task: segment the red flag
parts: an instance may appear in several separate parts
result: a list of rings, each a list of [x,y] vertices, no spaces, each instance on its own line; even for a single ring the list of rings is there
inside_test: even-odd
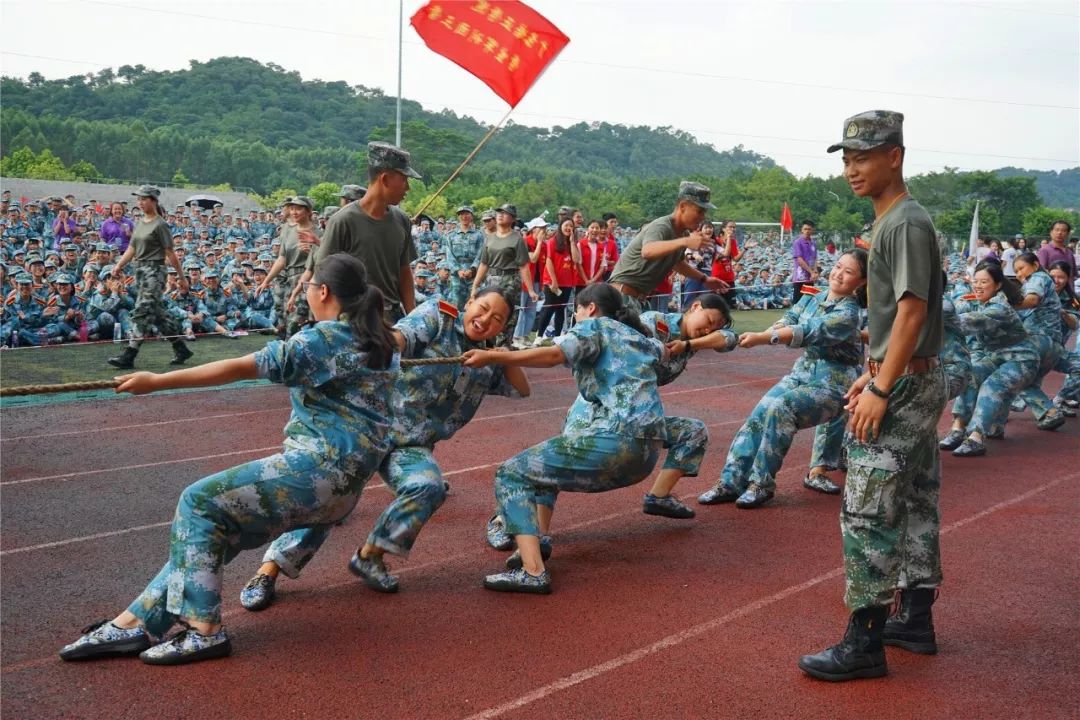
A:
[[[854,243],[856,247],[866,250],[870,250],[870,245],[867,241],[863,240],[861,236],[859,236],[854,239]]]
[[[430,49],[454,62],[481,80],[512,107],[516,106],[546,67],[570,40],[558,28],[526,4],[517,0],[433,0],[412,15],[411,24]]]
[[[791,232],[793,228],[793,222],[791,213],[788,205],[785,201],[783,208],[780,222],[782,229]]]

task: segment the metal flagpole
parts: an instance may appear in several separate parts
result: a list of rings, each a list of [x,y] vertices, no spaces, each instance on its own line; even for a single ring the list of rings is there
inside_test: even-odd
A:
[[[398,87],[396,109],[396,120],[395,143],[399,148],[402,144],[401,135],[402,113],[402,76],[403,72],[402,63],[403,33],[403,0],[399,0],[399,28],[398,61]]]

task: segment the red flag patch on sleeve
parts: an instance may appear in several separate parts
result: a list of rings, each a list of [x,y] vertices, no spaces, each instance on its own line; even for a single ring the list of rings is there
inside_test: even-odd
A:
[[[657,320],[656,324],[656,328],[659,333],[666,337],[670,334],[669,326],[665,321],[661,320]]]
[[[446,301],[440,299],[438,302],[438,308],[440,313],[444,314],[456,319],[459,315],[459,310],[455,305]]]
[[[969,293],[961,296],[960,300],[971,301],[977,300],[977,296],[973,293]]]
[[[803,285],[800,290],[801,294],[808,295],[816,295],[820,293],[820,289],[814,286],[810,285]]]

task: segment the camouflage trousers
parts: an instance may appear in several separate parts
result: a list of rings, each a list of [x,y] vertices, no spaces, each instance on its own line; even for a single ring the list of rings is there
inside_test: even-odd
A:
[[[1030,358],[1004,360],[991,353],[977,353],[972,356],[972,381],[953,403],[952,415],[965,424],[967,433],[979,432],[985,435],[1003,432],[1011,403],[1018,393],[1033,381],[1039,363],[1033,353]]]
[[[938,503],[940,487],[940,463],[936,427],[945,404],[945,375],[941,370],[904,376],[894,385],[877,440],[864,444],[852,438],[848,448],[848,467],[840,519],[846,580],[845,603],[851,611],[890,604],[896,588],[933,588],[941,583],[939,536],[940,526]]]
[[[134,307],[130,314],[131,324],[131,338],[128,346],[137,351],[152,327],[156,327],[159,333],[166,336],[177,336],[181,334],[181,324],[165,305],[164,296],[166,281],[166,268],[162,264],[147,262],[135,263],[135,285],[137,296]]]
[[[522,291],[522,284],[520,273],[516,270],[508,272],[489,272],[485,278],[483,285],[494,285],[499,287],[503,290],[507,297],[512,298],[516,301],[520,296]],[[516,307],[507,320],[503,330],[496,337],[494,341],[497,347],[509,347],[513,337],[513,332],[516,327],[520,307]]]
[[[182,492],[172,523],[169,560],[141,594],[128,608],[154,637],[162,637],[181,617],[214,624],[220,622],[223,567],[241,551],[258,547],[283,533],[302,527],[322,528],[340,521],[351,512],[382,455],[341,464],[322,453],[287,445],[282,453],[234,467],[195,482]]]
[[[302,291],[298,294],[293,312],[286,312],[287,301],[301,274],[297,273],[289,276],[283,274],[275,278],[272,289],[274,300],[274,310],[279,330],[283,329],[289,338],[304,327],[310,317],[310,310],[306,298],[306,294]]]
[[[393,450],[380,465],[379,474],[396,496],[379,518],[366,542],[394,555],[407,556],[425,524],[444,502],[446,493],[442,472],[435,460],[432,447],[401,447]],[[275,562],[287,577],[296,578],[328,537],[330,526],[304,528],[287,533],[273,541],[262,562]]]
[[[775,489],[775,478],[798,430],[829,423],[841,415],[846,402],[843,395],[858,376],[858,368],[823,361],[811,362],[800,359],[793,370],[764,395],[733,439],[720,478],[723,485],[733,491],[742,492],[752,483],[764,489]],[[839,460],[821,463],[835,465]]]
[[[1059,363],[1059,372],[1067,373],[1067,377],[1063,386],[1058,393],[1058,398],[1066,400],[1080,401],[1080,351],[1074,351],[1070,352],[1066,351]],[[1060,369],[1062,367],[1067,368],[1067,370]]]
[[[1053,370],[1066,375],[1067,380],[1075,378],[1080,379],[1080,354],[1067,351],[1062,344],[1045,335],[1031,335],[1030,338],[1034,343],[1040,354],[1040,363],[1034,381],[1019,393],[1019,397],[1028,405],[1037,419],[1041,419],[1053,406],[1053,402],[1041,388],[1043,379]]]
[[[846,425],[849,419],[849,415],[841,409],[840,414],[832,420],[816,426],[811,454],[810,468],[822,467],[829,470],[839,469],[843,463],[843,450],[849,437],[846,431]]]
[[[472,279],[461,279],[454,270],[450,278],[449,296],[448,300],[456,305],[459,310],[463,310],[466,303],[470,297],[472,286]]]
[[[527,449],[506,461],[497,469],[495,479],[495,496],[499,512],[505,521],[507,532],[513,535],[541,535],[537,512],[538,503],[553,508],[558,492],[603,492],[636,484],[649,477],[656,464],[664,442],[611,434],[575,437],[558,436]]]

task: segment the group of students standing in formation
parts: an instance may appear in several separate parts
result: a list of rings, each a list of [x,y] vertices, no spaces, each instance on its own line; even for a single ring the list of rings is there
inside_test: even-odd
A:
[[[368,197],[332,216],[322,243],[296,285],[316,323],[251,355],[164,374],[141,372],[121,376],[118,392],[142,393],[262,378],[288,386],[292,405],[281,453],[209,476],[184,489],[177,506],[166,564],[140,595],[114,619],[93,625],[59,653],[65,661],[134,653],[150,664],[177,664],[225,656],[232,647],[221,621],[222,567],[241,551],[271,543],[257,572],[241,591],[241,605],[255,612],[274,603],[279,576],[297,577],[336,525],[352,512],[370,475],[378,472],[395,495],[347,565],[373,591],[396,592],[400,583],[384,562],[387,553],[405,558],[448,491],[433,450],[471,420],[487,394],[526,398],[531,390],[524,368],[568,367],[579,390],[559,434],[504,461],[494,475],[495,512],[487,522],[488,542],[511,553],[504,569],[482,579],[490,591],[551,593],[552,517],[559,492],[602,492],[641,483],[664,461],[641,506],[646,514],[687,520],[696,514],[671,493],[681,477],[698,475],[709,439],[704,422],[666,414],[658,388],[678,378],[698,351],[778,345],[804,350],[789,373],[764,395],[733,439],[719,481],[698,502],[756,508],[773,497],[776,476],[797,429],[818,427],[807,487],[831,494],[842,490],[823,473],[841,466],[845,452],[848,470],[841,520],[851,620],[842,642],[798,663],[807,674],[830,681],[885,675],[884,643],[927,654],[937,651],[930,609],[941,577],[937,537],[940,476],[936,429],[949,387],[976,387],[976,416],[998,419],[998,408],[979,411],[990,372],[975,346],[970,350],[972,383],[953,382],[955,359],[944,342],[942,259],[929,216],[903,189],[901,114],[873,110],[846,120],[843,143],[845,175],[856,192],[873,198],[877,217],[870,252],[855,248],[836,259],[825,288],[811,289],[771,329],[733,334],[723,283],[684,263],[684,250],[698,250],[706,241],[697,229],[710,205],[708,187],[683,182],[674,212],[647,224],[622,255],[609,280],[582,287],[574,299],[575,324],[550,346],[511,351],[492,344],[510,326],[524,278],[505,284],[478,271],[463,306],[435,297],[413,308],[402,290],[414,250],[405,217],[395,209],[414,174],[406,151],[380,143],[371,145]],[[645,295],[673,269],[702,284],[702,293],[681,313],[642,312]],[[987,357],[998,358],[983,322],[963,318],[1007,307],[982,266],[975,271],[975,304],[959,313],[959,327],[987,343]],[[1024,390],[1033,406],[1041,400],[1030,378],[1010,386]],[[462,363],[410,364],[407,360],[459,357]],[[388,243],[378,250],[390,263],[371,258],[373,235]],[[899,587],[900,611],[889,619],[888,608]]]

